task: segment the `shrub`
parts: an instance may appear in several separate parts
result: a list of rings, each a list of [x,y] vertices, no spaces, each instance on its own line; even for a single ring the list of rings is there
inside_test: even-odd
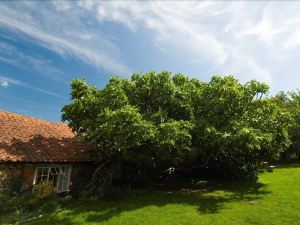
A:
[[[15,196],[17,196],[22,190],[23,184],[23,180],[21,176],[14,177],[10,177],[7,172],[8,171],[2,170],[0,170],[0,208],[6,208],[5,206],[8,200]]]
[[[33,189],[33,191],[30,197],[30,203],[34,205],[35,204],[45,200],[45,199],[49,199],[56,196],[56,188],[47,181],[44,181],[39,184],[34,186]]]

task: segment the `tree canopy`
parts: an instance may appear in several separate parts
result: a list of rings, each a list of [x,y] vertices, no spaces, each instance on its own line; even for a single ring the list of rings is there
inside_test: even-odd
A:
[[[89,143],[93,150],[106,162],[120,166],[125,162],[133,163],[139,168],[140,174],[157,176],[160,172],[172,167],[183,171],[193,167],[206,168],[222,176],[233,179],[255,179],[261,162],[276,159],[290,146],[288,121],[292,119],[291,115],[273,99],[267,98],[269,86],[254,80],[243,84],[232,76],[214,76],[209,82],[205,82],[190,78],[181,74],[173,75],[169,72],[165,71],[160,73],[152,72],[142,74],[134,73],[130,79],[122,79],[114,76],[103,89],[88,85],[84,79],[73,80],[71,84],[71,102],[62,108],[62,120],[67,122],[83,141]]]
[[[298,90],[296,91],[292,91],[287,93],[281,92],[279,93],[274,97],[272,99],[285,113],[290,115],[290,120],[285,122],[289,124],[288,129],[289,137],[291,141],[291,144],[285,153],[285,155],[288,159],[292,154],[296,155],[299,159],[300,153],[300,91]]]

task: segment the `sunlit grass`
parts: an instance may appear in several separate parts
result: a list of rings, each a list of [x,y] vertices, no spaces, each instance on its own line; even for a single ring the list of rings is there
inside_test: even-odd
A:
[[[31,222],[30,225],[43,224],[58,224],[62,225],[89,224],[126,225],[140,225],[144,224],[163,225],[173,225],[182,224],[186,225],[215,224],[234,224],[238,225],[247,224],[267,225],[274,224],[300,224],[300,167],[294,166],[283,167],[275,169],[273,173],[264,173],[260,175],[259,183],[255,184],[247,182],[216,182],[210,183],[198,189],[182,189],[170,191],[156,191],[136,195],[136,196],[117,201],[106,202],[100,201],[91,201],[72,206],[58,212],[53,213]]]

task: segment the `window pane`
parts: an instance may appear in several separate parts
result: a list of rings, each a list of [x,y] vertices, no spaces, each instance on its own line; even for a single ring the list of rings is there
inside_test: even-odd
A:
[[[49,184],[56,188],[58,179],[58,175],[57,174],[55,175],[50,175],[48,180]]]
[[[37,176],[41,176],[43,172],[43,168],[37,168]]]
[[[69,177],[71,169],[71,167],[67,166],[62,166],[60,167],[45,167],[37,168],[35,184],[39,184],[45,181],[50,182],[48,183],[53,186],[58,189],[56,190],[59,192],[67,191],[69,188]]]
[[[48,174],[49,168],[42,168],[42,172],[43,170],[42,175],[44,176],[48,176]]]
[[[36,184],[39,184],[44,181],[47,180],[47,176],[41,175],[37,175],[36,180]]]
[[[51,168],[50,170],[50,174],[53,175],[59,174],[58,173],[59,170],[56,168]]]
[[[65,172],[65,167],[61,167],[60,170],[61,168],[61,174],[64,174]]]
[[[59,175],[58,190],[60,192],[66,191],[70,188],[68,186],[69,184],[69,172],[71,168],[69,167],[61,167],[61,171],[64,172]]]

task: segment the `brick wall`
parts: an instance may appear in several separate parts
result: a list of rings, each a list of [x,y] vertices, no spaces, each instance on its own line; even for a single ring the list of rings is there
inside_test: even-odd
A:
[[[31,190],[34,180],[36,167],[43,165],[41,164],[34,164],[14,163],[10,164],[6,163],[4,164],[0,164],[0,176],[6,176],[12,178],[17,177],[21,177],[23,182],[23,190],[27,189]],[[70,180],[70,191],[75,192],[80,191],[90,180],[94,171],[97,167],[97,164],[89,163],[75,163],[77,164],[72,164],[72,168]],[[47,164],[47,166],[51,166],[51,164]],[[59,165],[58,163],[54,165]]]
[[[0,199],[4,200],[10,197],[14,193],[19,192],[21,191],[23,186],[22,169],[22,165],[16,164],[7,164],[2,163],[1,165],[0,163]]]

